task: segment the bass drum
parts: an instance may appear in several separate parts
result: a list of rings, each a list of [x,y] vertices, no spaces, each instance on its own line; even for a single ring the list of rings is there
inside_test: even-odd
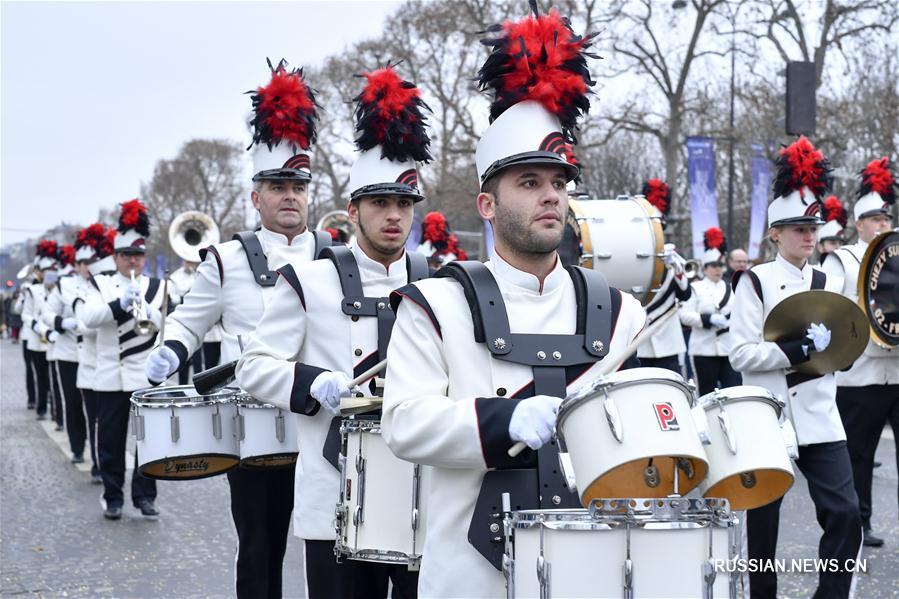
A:
[[[899,349],[899,228],[879,234],[869,245],[860,267],[857,285],[858,302],[870,321],[870,339],[883,350]]]
[[[569,211],[567,223],[559,253],[564,264],[573,264],[600,271],[611,285],[632,294],[644,305],[650,301],[659,287],[665,275],[665,267],[663,259],[664,239],[660,213],[642,197],[621,196],[610,200],[587,199],[581,196],[569,199]]]

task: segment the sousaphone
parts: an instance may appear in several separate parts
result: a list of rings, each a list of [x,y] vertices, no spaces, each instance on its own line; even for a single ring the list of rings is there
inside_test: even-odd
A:
[[[169,240],[173,251],[185,261],[197,263],[201,261],[199,252],[202,249],[220,241],[220,232],[215,222],[210,216],[198,211],[187,211],[177,216],[172,222],[169,229]]]

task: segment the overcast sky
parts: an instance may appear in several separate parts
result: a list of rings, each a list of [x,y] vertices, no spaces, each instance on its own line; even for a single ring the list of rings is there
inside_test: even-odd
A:
[[[293,66],[315,65],[355,41],[377,35],[384,20],[401,1],[333,1],[305,2],[1,2],[0,7],[2,118],[0,133],[0,244],[13,243],[32,237],[61,221],[87,224],[95,219],[99,209],[138,196],[140,183],[149,181],[156,160],[173,157],[182,143],[193,138],[228,138],[247,141],[244,119],[252,107],[245,91],[267,82],[269,72],[264,59],[286,57]]]

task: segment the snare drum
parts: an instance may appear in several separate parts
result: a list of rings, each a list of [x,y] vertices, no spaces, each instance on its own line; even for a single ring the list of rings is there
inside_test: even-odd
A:
[[[707,458],[690,412],[694,392],[679,374],[660,368],[637,368],[618,372],[598,379],[564,401],[559,409],[557,431],[570,456],[582,505],[588,506],[593,499],[615,497],[666,497],[675,493],[684,495],[698,485],[708,471]]]
[[[236,414],[236,430],[239,443],[240,464],[241,468],[266,469],[288,468],[296,463],[298,454],[298,441],[295,417],[292,413],[272,405],[257,401],[248,394],[240,392],[233,397],[237,407]]]
[[[341,481],[336,517],[337,535],[335,552],[350,559],[386,563],[406,563],[411,570],[418,568],[425,539],[425,512],[422,500],[423,467],[395,457],[381,436],[380,422],[376,420],[353,419],[343,421],[340,429],[345,458],[341,466]]]
[[[768,504],[783,496],[793,484],[794,476],[790,459],[778,420],[785,405],[765,388],[747,385],[721,389],[703,396],[698,402],[707,417],[710,443],[705,449],[709,459],[709,474],[700,487],[704,496],[726,498],[734,510],[752,509]]]
[[[509,598],[563,597],[570,598],[619,597],[695,598],[736,596],[736,575],[715,571],[715,560],[732,560],[739,556],[739,537],[734,516],[723,499],[603,499],[586,510],[533,510],[512,512],[505,517],[506,551],[503,564]]]
[[[642,197],[621,196],[613,200],[570,199],[568,223],[562,244],[572,246],[560,248],[560,253],[564,255],[573,254],[571,263],[600,271],[612,286],[630,292],[644,305],[650,301],[662,282],[665,272],[663,257],[664,239],[660,213]]]
[[[192,386],[171,386],[139,390],[133,393],[131,399],[132,428],[137,440],[138,471],[149,478],[164,480],[184,480],[204,478],[226,472],[239,463],[238,441],[235,432],[236,405],[231,400],[234,392],[227,390],[204,396],[198,394]]]

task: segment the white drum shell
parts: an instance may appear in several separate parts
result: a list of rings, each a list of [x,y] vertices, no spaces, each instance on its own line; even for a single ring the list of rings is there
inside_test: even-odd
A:
[[[290,412],[268,404],[251,403],[245,400],[240,400],[237,404],[237,410],[242,421],[243,432],[239,444],[239,453],[242,461],[269,456],[298,455],[298,440],[296,422],[296,417]],[[279,415],[283,428],[282,440],[278,439]]]
[[[710,527],[713,559],[732,560],[733,526],[721,526],[707,523],[655,522],[640,528],[631,528],[630,536],[634,597],[673,598],[704,598],[703,569],[709,557]],[[599,522],[591,529],[543,528],[543,557],[551,566],[551,596],[570,598],[624,597],[624,568],[627,546],[625,529],[617,523],[613,526]],[[514,528],[514,595],[515,599],[540,597],[540,586],[536,567],[540,551],[540,525],[529,528]],[[729,573],[717,572],[713,586],[713,597],[729,597]],[[585,515],[587,510],[570,510]]]
[[[693,479],[679,474],[679,491],[682,496],[698,485],[705,474],[707,458],[690,412],[692,392],[679,375],[660,368],[639,368],[619,372],[606,377],[602,387],[613,401],[620,415],[622,442],[617,441],[609,425],[604,406],[605,396],[602,391],[578,403],[563,403],[559,416],[559,430],[571,459],[582,505],[586,506],[596,497],[636,497],[667,496],[671,491],[665,489],[664,480],[673,478],[673,472],[668,472],[664,461],[657,461],[664,481],[656,490],[646,487],[637,489],[634,485],[642,485],[642,476],[634,474],[651,458],[661,456],[676,456],[690,458],[696,468]],[[655,404],[661,402],[670,403],[677,419],[678,430],[662,430],[657,418]],[[607,477],[617,468],[610,488],[600,495],[589,496],[591,484],[601,477]],[[620,467],[632,463],[633,471],[626,475]],[[616,486],[622,482],[628,485],[624,488]]]
[[[344,514],[342,528],[338,535],[337,550],[353,559],[380,562],[400,562],[414,564],[418,562],[424,545],[426,516],[424,483],[426,467],[419,467],[419,480],[415,480],[415,464],[401,460],[392,453],[381,436],[379,423],[374,421],[359,428],[358,421],[344,421],[355,429],[344,431],[346,454],[341,479],[342,485],[338,508]],[[364,475],[364,500],[360,510],[360,480]],[[359,510],[362,522],[354,523],[354,515]],[[357,463],[362,464],[360,457],[364,462],[363,472],[357,472]],[[414,496],[417,492],[417,515],[413,516],[416,508]],[[413,530],[413,517],[416,522]]]

